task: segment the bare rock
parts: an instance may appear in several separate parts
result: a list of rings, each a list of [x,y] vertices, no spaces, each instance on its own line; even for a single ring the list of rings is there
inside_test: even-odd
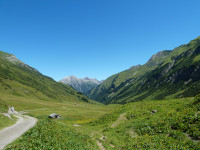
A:
[[[9,107],[8,113],[9,115],[18,114],[17,110],[16,112],[13,106],[11,107]]]
[[[157,113],[157,110],[152,110],[152,113]]]

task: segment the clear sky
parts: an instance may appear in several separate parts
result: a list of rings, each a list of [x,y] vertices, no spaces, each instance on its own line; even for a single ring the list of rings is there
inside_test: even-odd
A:
[[[81,78],[87,76],[96,78],[100,80],[104,79],[114,74],[122,71],[134,65],[143,64],[154,54],[162,50],[169,50],[186,43],[200,35],[200,0],[0,0],[0,50],[5,52],[12,53],[27,64],[37,69],[42,73],[53,78],[58,81],[66,76],[74,75]]]

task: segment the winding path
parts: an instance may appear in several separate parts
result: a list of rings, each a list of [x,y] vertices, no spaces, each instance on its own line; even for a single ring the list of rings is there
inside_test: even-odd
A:
[[[125,115],[127,114],[125,113],[121,114],[120,114],[119,118],[111,125],[111,128],[113,128],[117,126],[119,124],[124,120],[127,120]]]
[[[12,126],[5,128],[2,130],[0,130],[0,150],[1,150],[7,145],[14,141],[28,130],[34,126],[36,124],[37,120],[38,119],[29,116],[23,115],[16,115],[14,116],[18,118],[18,121]]]
[[[96,131],[92,133],[91,136],[93,140],[95,140],[99,148],[99,149],[104,150],[106,150],[101,141],[101,140],[106,141],[106,137],[97,131]],[[109,127],[114,128],[118,125],[123,121],[127,120],[126,115],[126,113],[122,113],[124,114],[120,114],[119,118]],[[98,140],[93,137],[95,135],[93,134],[98,134],[102,137],[98,138],[100,139]],[[109,143],[109,145],[113,148],[115,148],[115,146]],[[132,130],[131,134],[133,132]]]

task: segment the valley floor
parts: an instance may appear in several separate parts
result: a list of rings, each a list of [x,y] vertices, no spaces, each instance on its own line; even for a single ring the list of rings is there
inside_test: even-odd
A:
[[[98,104],[94,104],[66,102],[58,103],[60,102],[51,102],[45,103],[45,101],[27,100],[23,98],[17,100],[23,102],[23,106],[16,104],[21,102],[16,102],[12,99],[7,99],[9,103],[14,105],[19,110],[25,111],[28,115],[36,117],[39,120],[37,124],[20,138],[6,147],[7,150],[16,149],[66,149],[75,150],[79,149],[94,150],[100,149],[101,150],[107,150],[126,149],[126,150],[139,149],[199,149],[200,145],[200,103],[199,98],[191,98],[156,101],[144,101],[131,103],[124,105],[110,105],[106,106]],[[62,116],[61,118],[56,120],[48,119],[48,115],[52,113],[56,113]],[[32,102],[32,106],[28,105],[28,103]]]

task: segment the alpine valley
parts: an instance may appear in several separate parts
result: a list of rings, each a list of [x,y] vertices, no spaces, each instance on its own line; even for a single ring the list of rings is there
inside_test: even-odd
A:
[[[66,149],[73,150],[151,150],[173,149],[180,150],[186,149],[199,150],[200,144],[200,40],[200,36],[187,44],[179,46],[173,50],[164,50],[152,56],[146,64],[134,66],[126,70],[111,76],[101,83],[95,79],[88,78],[80,79],[73,76],[64,78],[61,82],[56,82],[51,78],[44,75],[35,69],[18,59],[13,55],[0,51],[0,149],[11,150],[36,150],[40,149],[51,150],[62,150]],[[24,121],[31,122],[28,118],[35,119],[35,123],[31,129],[20,135],[14,140],[6,144],[2,142],[4,138],[13,139],[16,133],[27,127],[25,123],[11,134],[10,130]],[[7,108],[15,109],[16,114],[10,114]],[[59,116],[52,119],[52,115]],[[90,98],[82,94],[81,92],[88,95]]]

